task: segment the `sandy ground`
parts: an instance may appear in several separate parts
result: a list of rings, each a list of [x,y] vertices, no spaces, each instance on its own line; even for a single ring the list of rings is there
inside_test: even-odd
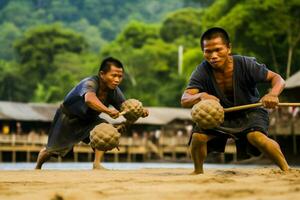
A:
[[[190,200],[195,199],[212,200],[219,199],[258,200],[295,200],[300,199],[300,168],[294,168],[288,173],[283,173],[276,168],[269,167],[267,168],[256,168],[208,169],[205,174],[199,175],[188,175],[192,169],[151,169],[129,170],[108,170],[104,171],[98,170],[46,170],[36,171],[32,170],[16,171],[0,171],[0,199],[11,200],[17,200],[21,199],[32,200],[74,200],[107,199],[111,200],[152,199],[186,199]]]

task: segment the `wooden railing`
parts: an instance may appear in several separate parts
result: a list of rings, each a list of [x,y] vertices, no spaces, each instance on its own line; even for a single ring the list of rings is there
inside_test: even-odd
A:
[[[187,136],[183,137],[184,136],[178,137],[175,136],[171,137],[160,137],[158,141],[153,142],[149,139],[141,137],[134,138],[130,137],[121,137],[120,140],[119,150],[114,149],[105,153],[112,154],[114,162],[118,162],[120,159],[120,155],[125,156],[128,162],[135,161],[136,155],[142,155],[143,160],[150,160],[154,155],[156,159],[167,159],[175,161],[177,160],[179,155],[185,159],[190,161],[189,150],[187,144],[189,139]],[[19,152],[26,152],[26,162],[32,162],[32,153],[37,154],[46,144],[48,139],[47,135],[39,136],[41,135],[6,135],[0,134],[0,162],[3,162],[2,155],[3,152],[8,152],[12,153],[12,162],[17,162],[17,158],[16,154]],[[74,155],[74,160],[76,163],[79,159],[79,154],[87,154],[88,160],[91,161],[93,156],[93,151],[91,147],[87,144],[80,142],[79,144],[75,145],[73,149]],[[232,145],[227,148],[227,153],[235,154],[235,149]],[[60,157],[57,161],[61,161]]]

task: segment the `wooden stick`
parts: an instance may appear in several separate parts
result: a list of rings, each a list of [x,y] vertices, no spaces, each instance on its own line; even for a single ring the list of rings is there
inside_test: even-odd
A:
[[[125,110],[121,112],[120,111],[119,116],[121,116],[127,113],[128,111]]]
[[[300,103],[279,103],[278,106],[283,107],[290,107],[288,106],[295,107],[299,107],[300,105]]]
[[[263,105],[260,101],[259,103],[249,104],[246,105],[236,106],[228,108],[224,108],[224,112],[230,112],[237,111],[245,109],[253,108],[257,107],[261,107]],[[283,107],[287,107],[291,106],[292,107],[296,107],[300,106],[300,103],[280,103],[276,106]]]

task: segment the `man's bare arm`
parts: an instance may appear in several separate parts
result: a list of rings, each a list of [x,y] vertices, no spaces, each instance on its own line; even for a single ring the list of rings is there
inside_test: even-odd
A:
[[[271,83],[272,86],[270,90],[266,95],[262,97],[261,101],[266,108],[275,108],[278,104],[279,103],[279,99],[278,97],[281,93],[285,86],[285,82],[280,75],[276,73],[269,70],[267,74],[267,76],[266,80]]]
[[[199,89],[186,89],[183,94],[181,99],[181,103],[182,107],[189,108],[193,106],[195,104],[202,100],[207,99],[213,99],[218,101],[220,100],[216,97],[205,92],[200,92]]]
[[[282,77],[278,74],[274,72],[269,70],[267,74],[267,81],[271,82],[272,87],[269,93],[270,94],[275,96],[279,96],[283,90],[285,86],[285,82]]]
[[[99,100],[94,92],[87,92],[85,95],[85,102],[88,106],[94,110],[99,111],[97,112],[102,112],[106,113],[113,118],[117,118],[120,112],[114,109],[110,109],[108,108]]]

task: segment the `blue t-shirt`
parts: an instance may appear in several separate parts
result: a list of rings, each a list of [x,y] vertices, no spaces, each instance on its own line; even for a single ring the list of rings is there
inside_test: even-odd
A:
[[[233,58],[234,63],[233,82],[233,91],[234,93],[233,102],[229,100],[221,90],[218,85],[215,79],[212,69],[210,65],[207,61],[203,61],[193,72],[190,79],[187,89],[196,88],[201,92],[207,92],[207,93],[215,96],[220,99],[220,102],[223,107],[232,107],[232,106],[249,104],[258,102],[260,100],[260,96],[257,87],[257,83],[266,82],[266,79],[268,70],[265,65],[257,62],[255,58],[237,55],[234,55]]]
[[[88,92],[93,92],[97,94],[97,92],[99,88],[99,77],[97,76],[92,76],[84,79],[80,81],[78,85],[75,86],[66,96],[63,103],[65,109],[67,109],[68,113],[69,113],[78,117],[82,119],[89,119],[93,118],[98,117],[100,113],[98,111],[94,110],[87,106],[85,102],[84,95]],[[103,103],[106,106],[112,105],[114,107],[118,110],[120,110],[121,103],[122,104],[125,100],[125,98],[118,86],[116,89],[112,90],[109,91],[107,97]]]

